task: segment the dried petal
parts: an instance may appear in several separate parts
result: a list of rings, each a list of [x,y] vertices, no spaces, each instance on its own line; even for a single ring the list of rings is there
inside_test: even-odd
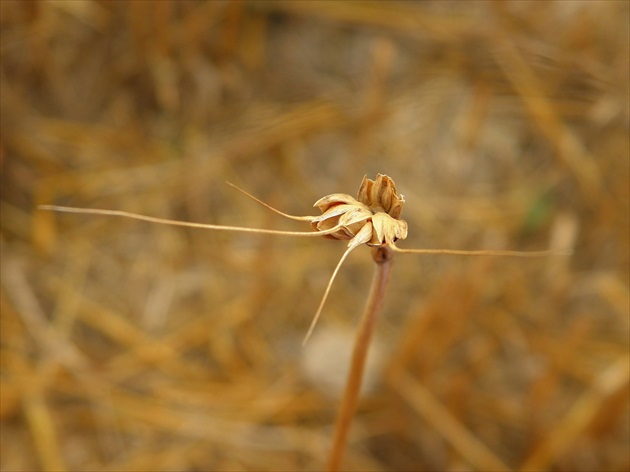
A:
[[[373,232],[373,236],[368,244],[372,246],[389,245],[397,240],[406,238],[408,229],[407,223],[403,220],[398,220],[385,213],[381,212],[372,216]]]
[[[397,240],[407,238],[407,225],[405,221],[399,219],[405,199],[398,195],[395,185],[391,178],[384,174],[377,174],[376,179],[372,180],[364,176],[356,199],[346,194],[331,194],[317,201],[314,206],[318,207],[322,212],[321,216],[311,218],[311,227],[317,231],[335,231],[324,236],[328,238],[351,240],[352,247],[365,243],[371,246],[379,246],[391,244]]]
[[[312,228],[317,231],[326,231],[334,228],[339,225],[339,217],[329,218],[316,222],[311,223]],[[324,235],[325,238],[332,239],[350,239],[354,236],[343,228],[340,229],[330,234]]]
[[[339,224],[341,224],[343,228],[350,232],[353,236],[357,234],[370,218],[373,216],[371,211],[367,208],[363,208],[355,207],[341,216],[339,220]]]
[[[332,206],[321,215],[317,217],[313,218],[312,223],[317,223],[324,220],[333,218],[338,217],[343,214],[357,207],[356,205],[338,204],[339,205]]]
[[[364,175],[357,197],[358,201],[368,206],[372,211],[376,213],[384,211],[394,218],[399,218],[402,212],[402,208],[404,203],[404,198],[397,193],[395,185],[392,179],[388,176],[384,174],[378,174],[375,181],[368,179]]]
[[[392,201],[394,197],[395,193],[395,189],[390,185],[381,186],[380,203],[385,212],[389,213],[392,206]]]
[[[364,204],[369,205],[370,200],[368,194],[369,188],[373,185],[373,181],[367,179],[367,175],[364,175],[357,195],[357,199]]]
[[[335,239],[351,239],[359,230],[364,221],[368,219],[372,216],[371,211],[364,205],[357,202],[356,205],[340,204],[331,207],[321,215],[315,218],[311,222],[311,227],[316,230],[321,231],[327,230],[341,225],[340,230],[328,236]]]
[[[367,221],[353,239],[348,243],[348,247],[352,249],[362,244],[369,243],[372,237],[373,233],[373,226],[371,222]]]
[[[361,203],[349,195],[345,194],[337,193],[323,197],[314,203],[313,207],[318,207],[320,211],[324,212],[332,206],[340,204],[361,205]]]

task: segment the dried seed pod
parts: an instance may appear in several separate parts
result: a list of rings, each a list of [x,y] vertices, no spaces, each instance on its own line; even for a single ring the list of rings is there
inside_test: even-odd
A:
[[[375,247],[392,244],[397,240],[407,238],[407,223],[399,218],[402,212],[404,198],[397,193],[394,182],[388,175],[378,174],[376,180],[371,180],[364,176],[356,199],[346,194],[331,194],[317,201],[314,205],[322,211],[322,215],[315,217],[311,220],[311,227],[318,231],[329,230],[334,227],[340,227],[339,231],[325,236],[326,238],[352,240],[366,224],[371,229],[370,236],[365,243]],[[365,237],[369,230],[365,230],[361,236]],[[353,247],[358,246],[354,242]]]
[[[315,217],[311,220],[311,227],[318,231],[328,231],[332,228],[339,227],[338,231],[330,233],[324,237],[349,240],[347,249],[336,266],[304,341],[308,340],[320,315],[333,282],[339,269],[350,252],[360,245],[365,244],[375,247],[386,246],[393,248],[395,241],[407,238],[408,228],[407,223],[400,219],[404,203],[404,197],[398,194],[394,182],[388,175],[378,173],[375,181],[363,176],[356,200],[348,194],[331,194],[317,201],[314,205],[322,211],[322,215]]]

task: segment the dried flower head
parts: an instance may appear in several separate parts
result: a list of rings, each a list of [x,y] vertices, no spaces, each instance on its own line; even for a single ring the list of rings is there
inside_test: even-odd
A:
[[[404,202],[403,196],[398,194],[393,180],[385,174],[377,174],[376,180],[371,180],[364,176],[356,199],[346,194],[331,194],[317,201],[314,205],[322,211],[322,215],[311,219],[311,227],[319,232],[335,227],[341,228],[334,233],[324,236],[330,238],[351,240],[350,246],[356,247],[361,244],[377,247],[392,244],[397,240],[406,238],[408,229],[407,223],[400,219]]]
[[[406,239],[408,231],[407,223],[400,218],[405,201],[402,195],[398,194],[393,180],[385,174],[377,174],[376,179],[372,181],[364,175],[356,199],[346,194],[335,193],[322,198],[313,204],[323,213],[318,216],[300,216],[290,215],[274,208],[233,184],[228,184],[269,209],[287,218],[300,221],[308,221],[315,231],[307,232],[264,229],[185,222],[153,217],[115,210],[90,209],[45,205],[38,206],[41,209],[66,212],[119,216],[162,224],[220,230],[296,236],[322,236],[329,239],[348,240],[347,248],[333,271],[321,301],[304,341],[308,340],[319,317],[338,271],[350,252],[362,244],[374,247],[387,247],[396,252],[403,253],[475,255],[524,256],[537,256],[562,253],[557,251],[522,252],[516,251],[475,251],[436,249],[401,249],[396,246],[396,241]]]

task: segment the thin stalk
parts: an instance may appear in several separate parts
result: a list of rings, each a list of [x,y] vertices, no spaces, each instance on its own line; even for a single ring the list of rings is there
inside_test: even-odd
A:
[[[351,366],[346,386],[337,417],[332,445],[327,464],[327,470],[332,472],[340,469],[343,454],[345,450],[350,427],[357,405],[367,356],[371,339],[378,316],[381,310],[388,281],[390,277],[393,253],[388,247],[379,247],[373,253],[373,258],[375,262],[375,270],[369,294],[359,326],[356,334]]]

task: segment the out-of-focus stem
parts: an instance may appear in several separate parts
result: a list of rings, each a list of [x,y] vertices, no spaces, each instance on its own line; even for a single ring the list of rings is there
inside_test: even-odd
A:
[[[356,334],[351,366],[346,386],[337,417],[332,446],[328,459],[327,466],[327,471],[336,471],[340,469],[342,459],[346,446],[348,434],[359,396],[367,356],[373,331],[382,306],[386,288],[390,277],[393,253],[388,247],[378,247],[373,253],[373,258],[375,262],[375,271],[366,305]]]

